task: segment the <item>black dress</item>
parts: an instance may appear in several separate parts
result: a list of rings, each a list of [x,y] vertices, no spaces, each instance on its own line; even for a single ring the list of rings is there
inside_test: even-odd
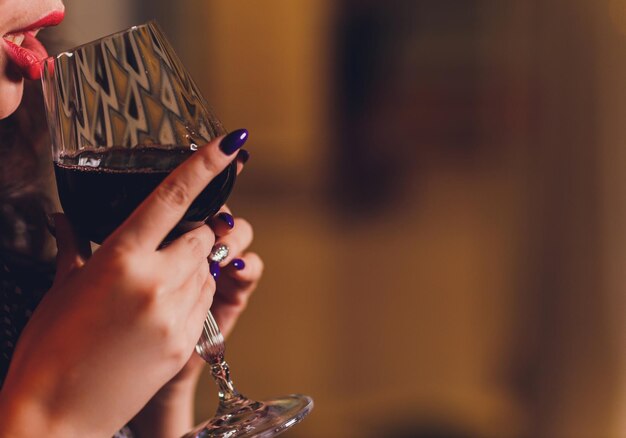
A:
[[[20,334],[35,309],[52,283],[54,269],[53,265],[34,261],[22,256],[14,256],[3,254],[0,259],[0,387],[6,376],[11,358]]]

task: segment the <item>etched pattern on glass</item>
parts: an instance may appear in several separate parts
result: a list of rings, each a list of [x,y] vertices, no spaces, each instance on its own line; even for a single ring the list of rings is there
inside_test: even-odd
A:
[[[169,145],[188,146],[201,145],[226,132],[219,121],[207,110],[208,106],[189,74],[182,68],[177,56],[164,41],[163,34],[154,22],[144,26],[136,27],[132,31],[103,38],[96,44],[89,44],[50,59],[44,66],[44,83],[50,83],[49,78],[54,78],[54,85],[46,88],[44,93],[56,93],[56,99],[47,98],[46,103],[60,106],[47,108],[49,114],[57,114],[58,120],[51,128],[55,143],[64,145],[65,154],[85,149],[96,149],[102,147],[120,146],[129,148],[156,145]]]

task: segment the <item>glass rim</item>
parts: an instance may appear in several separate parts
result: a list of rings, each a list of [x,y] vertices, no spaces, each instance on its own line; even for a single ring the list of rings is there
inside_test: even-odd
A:
[[[134,32],[138,30],[150,27],[153,27],[157,29],[162,33],[162,31],[156,20],[152,19],[147,22],[129,27],[106,35],[90,41],[83,43],[72,48],[61,52],[57,54],[49,56],[40,60],[39,64],[43,65],[56,60],[67,57],[73,57],[74,53],[84,48],[114,37]]]

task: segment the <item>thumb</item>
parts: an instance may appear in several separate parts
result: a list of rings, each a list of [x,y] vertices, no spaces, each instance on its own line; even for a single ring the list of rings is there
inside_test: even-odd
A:
[[[58,213],[51,215],[51,220],[54,224],[56,241],[57,241],[57,269],[55,281],[61,280],[68,276],[71,272],[83,266],[88,258],[92,255],[89,241],[78,236],[64,214]]]

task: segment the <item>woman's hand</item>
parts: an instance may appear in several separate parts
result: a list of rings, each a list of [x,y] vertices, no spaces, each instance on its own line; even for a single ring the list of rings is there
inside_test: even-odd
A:
[[[150,398],[186,364],[200,335],[204,318],[211,304],[215,287],[206,260],[216,238],[210,227],[201,227],[182,236],[165,249],[157,250],[159,244],[180,219],[196,196],[234,157],[234,151],[243,144],[228,136],[200,149],[173,172],[103,244],[89,260],[85,246],[76,239],[64,217],[56,216],[56,231],[59,249],[57,278],[28,323],[19,340],[0,397],[0,436],[111,436],[148,402]]]
[[[229,249],[229,255],[219,264],[217,280],[217,289],[211,309],[221,331],[226,337],[230,334],[238,318],[244,310],[251,295],[260,280],[263,270],[263,263],[261,259],[256,253],[246,251],[253,240],[253,229],[249,222],[242,218],[233,218],[226,207],[213,221],[212,227],[218,237],[217,243],[225,244]],[[232,230],[227,224],[233,223]],[[221,217],[229,219],[216,219]],[[216,271],[215,266],[212,271]]]
[[[252,241],[253,233],[251,225],[244,218],[233,218],[229,209],[225,207],[209,223],[218,238],[216,243],[226,244],[229,249],[229,256],[220,263],[219,272],[217,276],[217,289],[211,310],[222,332],[226,337],[231,332],[238,318],[245,308],[248,300],[255,289],[262,275],[263,264],[258,254],[246,251]],[[157,392],[151,400],[131,422],[132,431],[139,437],[166,437],[181,436],[193,427],[193,402],[197,383],[205,363],[198,355],[193,354],[181,371]],[[243,162],[238,162],[238,172],[242,167]],[[218,272],[214,265],[211,271]]]

